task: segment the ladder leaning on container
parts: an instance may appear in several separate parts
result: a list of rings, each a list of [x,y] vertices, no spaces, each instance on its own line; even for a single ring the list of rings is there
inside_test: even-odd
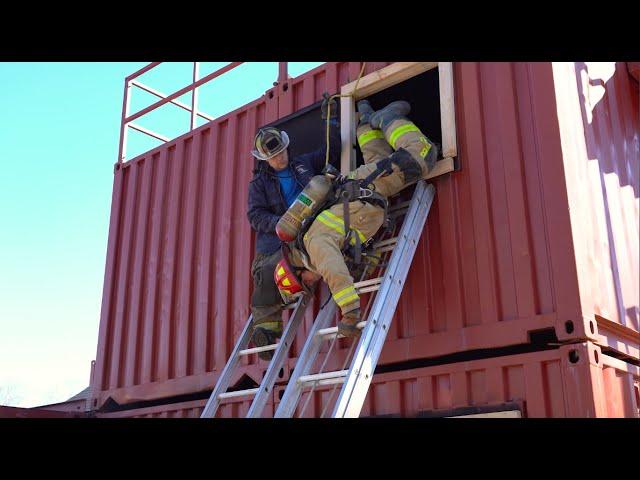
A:
[[[331,417],[358,417],[364,403],[368,389],[412,261],[419,240],[435,195],[435,188],[421,179],[416,186],[411,201],[397,203],[390,208],[389,215],[397,219],[404,217],[400,231],[396,236],[379,241],[373,248],[388,257],[388,263],[383,262],[372,270],[384,271],[384,275],[355,283],[358,293],[372,292],[365,313],[366,321],[360,322],[358,327],[363,329],[352,357],[348,353],[345,363],[351,359],[349,368],[331,372],[322,372],[338,338],[337,327],[328,327],[335,316],[336,304],[331,298],[318,313],[274,417],[294,417],[303,390],[322,385],[343,385]],[[285,361],[291,344],[309,303],[312,293],[301,297],[292,307],[294,311],[278,344],[247,349],[250,338],[252,316],[248,319],[245,327],[200,417],[213,419],[222,400],[228,398],[253,395],[254,398],[246,418],[261,418],[279,373]],[[227,392],[232,375],[242,356],[274,349],[274,355],[259,387],[241,391]],[[323,342],[333,340],[319,373],[310,374]],[[311,392],[299,414],[303,414],[311,396]],[[351,349],[357,344],[354,340]]]
[[[440,112],[444,159],[440,160],[426,178],[417,183],[410,202],[397,202],[389,209],[389,215],[398,219],[404,217],[400,232],[378,242],[374,249],[383,253],[382,262],[373,268],[372,278],[365,279],[367,268],[355,286],[358,293],[372,292],[364,312],[365,321],[358,324],[362,331],[359,341],[353,342],[341,371],[322,372],[338,338],[337,327],[328,327],[335,316],[336,305],[331,297],[318,313],[275,413],[275,417],[292,417],[296,413],[299,400],[304,390],[310,388],[305,405],[297,413],[302,417],[316,386],[335,385],[325,409],[330,405],[336,386],[343,385],[333,410],[332,417],[358,417],[363,405],[419,240],[435,195],[435,187],[426,184],[425,180],[453,171],[453,158],[457,156],[452,63],[448,62],[396,62],[363,77],[364,63],[356,81],[342,86],[340,95],[333,95],[331,99],[341,97],[341,126],[343,141],[343,167],[355,165],[354,149],[350,147],[355,144],[354,102],[433,68],[439,69]],[[221,401],[226,398],[255,395],[246,417],[260,417],[264,410],[313,292],[300,298],[294,306],[294,312],[278,344],[248,350],[252,318],[250,317],[202,413],[200,418],[214,417]],[[227,393],[233,372],[242,356],[268,350],[276,350],[259,388]],[[319,373],[310,374],[323,342],[332,341]]]

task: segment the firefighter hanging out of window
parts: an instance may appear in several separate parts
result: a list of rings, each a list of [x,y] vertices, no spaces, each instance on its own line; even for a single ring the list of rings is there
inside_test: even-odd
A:
[[[326,163],[326,145],[317,150],[289,158],[289,138],[286,132],[272,127],[260,128],[255,138],[253,155],[257,160],[254,176],[249,185],[247,216],[252,227],[256,232],[256,252],[251,269],[254,285],[251,301],[252,321],[252,341],[257,346],[263,346],[274,343],[283,333],[282,311],[282,299],[274,280],[274,269],[282,257],[280,241],[276,235],[276,224],[313,177],[320,174]],[[327,113],[330,109],[330,135],[329,142],[330,162],[338,163],[341,146],[337,107],[335,100],[331,100],[331,108],[327,109],[329,98],[326,94],[321,107],[323,125],[327,118]],[[261,359],[269,360],[274,355],[272,351],[258,353]],[[304,276],[312,281],[317,276],[308,271]]]
[[[325,168],[323,176],[316,176],[301,193],[296,201],[277,223],[276,230],[282,242],[283,257],[276,266],[274,278],[283,299],[287,301],[302,293],[315,276],[320,275],[328,285],[334,300],[341,310],[342,317],[338,325],[339,333],[347,337],[356,337],[361,335],[357,325],[361,319],[360,300],[355,288],[352,272],[360,266],[362,249],[373,243],[374,236],[386,220],[387,198],[428,175],[434,166],[439,150],[407,117],[411,107],[407,101],[395,101],[375,113],[367,101],[358,101],[359,122],[357,133],[365,164],[343,178],[334,168]],[[350,270],[345,261],[345,255],[349,258]]]

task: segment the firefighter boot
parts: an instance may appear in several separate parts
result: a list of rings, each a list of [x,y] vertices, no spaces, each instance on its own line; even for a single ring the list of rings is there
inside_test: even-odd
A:
[[[256,347],[262,347],[276,343],[277,338],[281,337],[282,333],[282,328],[275,330],[267,328],[258,325],[253,328],[252,341]],[[274,352],[272,349],[267,351],[259,352],[258,357],[263,360],[269,361],[273,358]]]
[[[346,337],[356,338],[360,336],[361,332],[357,327],[357,325],[360,321],[360,308],[357,308],[348,312],[344,314],[341,320],[338,324],[338,333]]]
[[[409,103],[405,101],[395,101],[392,102],[382,109],[377,111],[370,117],[369,122],[372,128],[382,130],[384,131],[393,120],[400,118],[406,118],[412,108]]]
[[[388,157],[393,151],[387,142],[382,131],[373,129],[369,123],[371,117],[375,112],[367,100],[362,100],[356,104],[360,117],[356,133],[359,146],[363,155],[363,159],[365,164],[373,163],[381,159]]]
[[[361,125],[369,123],[371,115],[375,112],[368,101],[369,100],[362,100],[357,103],[357,110],[360,114],[359,125]]]

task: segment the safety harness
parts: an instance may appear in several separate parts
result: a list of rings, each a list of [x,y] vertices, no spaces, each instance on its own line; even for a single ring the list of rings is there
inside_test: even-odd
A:
[[[392,170],[390,165],[394,162],[388,158],[389,162],[379,161],[376,170],[363,180],[350,179],[340,175],[336,168],[328,164],[322,173],[331,175],[335,177],[332,190],[325,201],[315,214],[303,220],[301,228],[295,240],[295,246],[307,259],[309,256],[304,245],[304,237],[310,227],[319,215],[327,215],[326,210],[339,203],[343,203],[343,216],[345,239],[341,252],[347,256],[349,266],[359,266],[363,261],[362,256],[373,256],[372,252],[367,254],[366,251],[384,232],[390,228],[387,212],[388,202],[386,198],[370,188],[371,182],[384,173],[388,175]],[[384,215],[383,226],[369,239],[364,241],[360,238],[360,234],[350,227],[350,221],[349,202],[358,201],[372,204],[383,209]]]

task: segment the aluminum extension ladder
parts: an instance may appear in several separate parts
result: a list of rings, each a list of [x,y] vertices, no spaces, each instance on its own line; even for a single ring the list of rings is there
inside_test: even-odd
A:
[[[359,293],[374,292],[365,311],[367,320],[359,323],[358,327],[363,329],[349,368],[332,372],[321,372],[339,336],[337,327],[328,327],[335,316],[337,306],[331,297],[318,313],[275,414],[276,418],[293,417],[304,389],[322,385],[343,384],[331,417],[359,417],[381,351],[431,206],[435,195],[435,188],[422,180],[416,185],[412,199],[408,204],[408,212],[403,209],[407,204],[401,204],[390,208],[390,216],[405,215],[399,235],[379,242],[375,246],[379,253],[392,252],[383,276],[358,282],[354,285]],[[292,341],[304,315],[310,296],[305,294],[291,307],[295,309],[278,344],[246,350],[250,337],[250,318],[202,413],[201,418],[213,417],[222,399],[247,395],[256,395],[248,412],[247,418],[256,418],[261,416],[276,381],[278,372],[285,362]],[[260,386],[253,389],[226,393],[233,372],[241,356],[268,350],[276,350]],[[319,373],[310,374],[323,342],[333,340]]]
[[[251,336],[252,315],[250,315],[240,337],[204,409],[200,418],[213,418],[223,399],[251,395],[256,395],[247,414],[247,418],[259,418],[268,400],[280,370],[285,362],[292,341],[305,313],[307,305],[315,289],[311,289],[311,294],[304,294],[294,303],[287,308],[293,308],[294,312],[288,322],[279,341],[275,344],[247,349]],[[232,377],[241,357],[252,354],[275,349],[274,355],[259,387],[251,389],[231,392],[227,392]]]

